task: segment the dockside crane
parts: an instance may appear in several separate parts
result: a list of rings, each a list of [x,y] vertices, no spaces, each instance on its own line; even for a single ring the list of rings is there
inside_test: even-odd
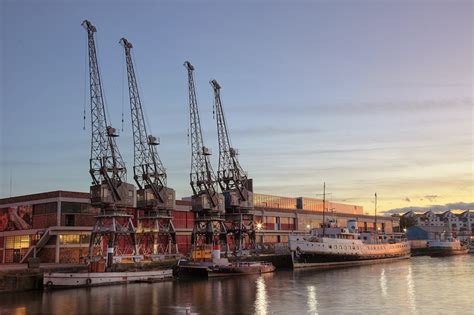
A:
[[[91,130],[92,134],[91,143],[90,168],[89,172],[92,178],[92,184],[90,188],[91,205],[100,208],[100,214],[96,218],[96,222],[91,235],[89,257],[91,261],[106,259],[108,268],[112,266],[114,257],[126,255],[137,255],[135,228],[132,221],[132,215],[127,213],[127,209],[135,206],[136,191],[134,185],[126,182],[126,168],[115,141],[118,136],[115,129],[107,123],[103,92],[97,57],[94,35],[97,31],[96,27],[89,21],[85,20],[82,25],[87,32],[91,114]],[[104,255],[104,247],[107,247],[107,255]]]
[[[195,214],[195,222],[192,235],[192,245],[194,250],[202,246],[208,246],[212,245],[214,249],[220,248],[221,244],[225,246],[227,251],[227,239],[223,216],[225,211],[224,200],[223,195],[217,192],[217,183],[215,177],[209,158],[211,154],[210,150],[204,145],[193,75],[194,67],[188,60],[183,64],[187,70],[188,78],[188,91],[190,111],[190,132],[192,156],[191,161],[190,184],[193,192],[192,201],[192,210]]]
[[[231,146],[231,142],[223,109],[220,92],[221,88],[220,84],[215,79],[210,81],[214,94],[214,104],[217,126],[219,150],[219,162],[217,176],[217,180],[221,188],[225,198],[225,219],[228,233],[233,237],[234,245],[234,253],[241,255],[245,246],[251,249],[255,246],[255,238],[254,215],[249,211],[253,209],[253,194],[252,179],[249,179],[246,173],[241,166],[238,160],[238,150]]]
[[[167,187],[167,174],[158,153],[157,148],[160,140],[148,133],[146,125],[136,77],[131,52],[133,46],[126,38],[122,38],[119,43],[123,46],[126,60],[132,126],[134,145],[134,180],[138,186],[137,195],[137,206],[139,213],[137,220],[137,233],[140,252],[146,256],[167,253],[177,252],[176,234],[172,220],[171,212],[175,206],[175,190]],[[165,242],[163,247],[163,238]]]

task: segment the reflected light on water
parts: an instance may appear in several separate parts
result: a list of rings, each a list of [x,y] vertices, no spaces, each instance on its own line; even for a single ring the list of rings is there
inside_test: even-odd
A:
[[[25,315],[26,313],[26,307],[22,306],[24,307],[21,307],[15,308],[11,314],[14,315]],[[0,308],[0,314],[3,314],[1,310]]]
[[[414,283],[412,275],[412,267],[410,264],[408,267],[407,282],[407,286],[408,300],[409,304],[412,314],[417,314],[416,304],[415,299],[415,290]]]
[[[315,286],[307,286],[308,299],[307,301],[308,309],[308,313],[311,314],[318,314],[317,307],[316,289]]]
[[[256,291],[255,308],[256,314],[261,315],[267,314],[268,302],[266,289],[265,284],[263,277],[259,277],[256,281]]]
[[[382,268],[380,278],[380,285],[383,298],[387,296],[387,282],[385,272],[385,268]]]

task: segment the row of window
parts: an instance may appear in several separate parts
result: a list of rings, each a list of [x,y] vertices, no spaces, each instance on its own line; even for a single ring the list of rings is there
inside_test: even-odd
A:
[[[25,236],[10,236],[6,237],[5,248],[8,249],[24,249],[29,248],[30,244],[30,239],[28,235],[23,235]]]
[[[96,209],[89,204],[85,203],[71,202],[61,202],[61,213],[73,213],[77,214],[81,213],[88,214],[95,213]],[[57,202],[52,202],[48,203],[37,204],[33,205],[33,214],[36,215],[56,213],[57,211]]]
[[[59,235],[61,245],[74,244],[88,244],[90,240],[90,235],[86,234],[63,234]]]
[[[32,241],[33,243],[39,239],[39,235],[31,235],[31,241],[29,235],[23,235],[19,236],[7,236],[5,240],[5,249],[25,249],[29,248]],[[60,234],[59,237],[60,243],[61,245],[74,244],[88,244],[90,240],[90,235],[86,234]]]
[[[49,202],[51,203],[47,203],[37,204],[33,205],[33,215],[49,214],[58,212],[57,211],[57,202]]]
[[[93,213],[97,210],[89,204],[85,203],[69,202],[61,202],[61,209],[62,213],[72,213],[79,214],[77,213],[89,214]]]

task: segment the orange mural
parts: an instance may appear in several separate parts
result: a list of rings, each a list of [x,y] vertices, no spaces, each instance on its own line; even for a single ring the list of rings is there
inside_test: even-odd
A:
[[[28,205],[21,205],[23,206],[4,208],[0,209],[0,232],[4,231],[19,230],[30,229],[32,226],[32,206]]]

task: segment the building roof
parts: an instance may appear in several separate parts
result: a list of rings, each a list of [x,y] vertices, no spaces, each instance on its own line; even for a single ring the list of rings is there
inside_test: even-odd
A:
[[[0,205],[23,202],[33,201],[45,199],[64,197],[70,198],[89,199],[90,195],[89,193],[81,192],[64,191],[58,190],[59,191],[54,191],[39,193],[24,195],[6,198],[0,199]]]

